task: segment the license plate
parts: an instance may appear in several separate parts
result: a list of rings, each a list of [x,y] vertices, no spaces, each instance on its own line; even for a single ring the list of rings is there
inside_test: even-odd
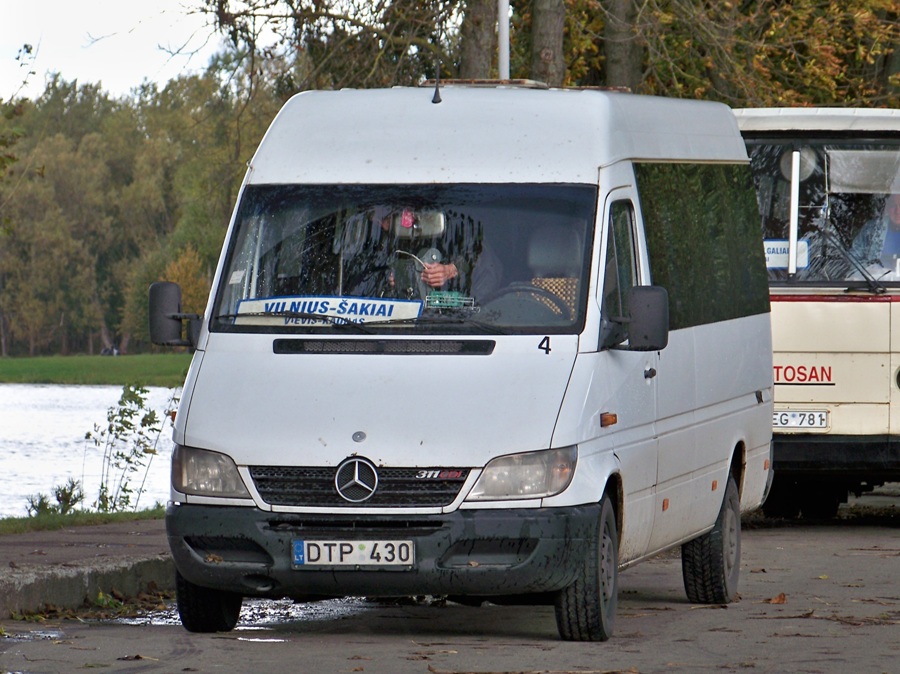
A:
[[[412,566],[414,562],[414,543],[410,540],[393,541],[329,540],[292,540],[292,563],[294,567],[333,566],[374,566],[383,567]]]
[[[773,428],[827,428],[829,421],[829,412],[821,410],[810,410],[798,411],[777,411],[773,412]]]

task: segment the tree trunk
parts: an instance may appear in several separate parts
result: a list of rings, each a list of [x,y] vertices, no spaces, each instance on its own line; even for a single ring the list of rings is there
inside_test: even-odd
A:
[[[886,65],[884,75],[884,88],[887,100],[897,97],[900,93],[900,87],[893,78],[900,74],[900,44],[895,44],[894,49],[886,60]]]
[[[60,315],[60,321],[59,325],[60,331],[60,355],[69,355],[69,346],[67,326],[65,324],[65,314],[63,311]]]
[[[536,80],[542,81],[552,86],[563,86],[566,68],[563,51],[563,37],[565,21],[565,0],[534,0],[533,9],[531,77]]]
[[[463,79],[486,79],[491,77],[493,58],[497,42],[495,27],[497,23],[497,0],[468,0],[460,32],[460,64],[459,77]]]
[[[604,33],[604,47],[606,67],[606,85],[612,87],[627,87],[632,91],[637,91],[642,79],[642,65],[643,51],[638,41],[638,32],[636,24],[637,10],[634,0],[605,0],[606,18]]]
[[[6,325],[7,327],[7,322],[5,314],[0,310],[0,357],[7,357],[9,352]]]
[[[105,350],[111,350],[114,346],[113,337],[106,324],[105,320],[101,319],[100,329],[101,347],[101,352]]]

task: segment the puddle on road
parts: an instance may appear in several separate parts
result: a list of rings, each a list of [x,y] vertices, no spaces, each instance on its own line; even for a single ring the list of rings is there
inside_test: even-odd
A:
[[[291,622],[330,621],[359,614],[363,612],[376,609],[384,604],[360,598],[344,598],[307,603],[296,603],[288,599],[280,600],[245,599],[242,608],[236,631],[266,630],[269,626]],[[139,625],[181,625],[174,603],[164,611],[149,612],[139,617],[121,618],[114,621],[120,624]]]
[[[64,633],[59,630],[35,630],[27,632],[18,632],[14,634],[3,634],[3,639],[16,642],[20,642],[46,640],[59,640],[65,637]]]

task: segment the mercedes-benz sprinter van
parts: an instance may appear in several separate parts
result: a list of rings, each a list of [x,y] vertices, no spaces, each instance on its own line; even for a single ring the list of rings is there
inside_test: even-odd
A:
[[[619,569],[679,545],[689,601],[721,604],[735,597],[740,567],[740,516],[761,505],[771,472],[772,364],[768,292],[759,216],[746,151],[731,110],[720,104],[587,90],[505,85],[304,92],[289,100],[269,128],[249,166],[228,231],[205,315],[186,322],[176,284],[161,282],[150,289],[153,342],[195,348],[175,425],[171,499],[165,520],[177,571],[177,605],[185,628],[200,632],[232,629],[244,598],[433,595],[472,601],[555,603],[559,635],[568,640],[605,640],[613,633]]]

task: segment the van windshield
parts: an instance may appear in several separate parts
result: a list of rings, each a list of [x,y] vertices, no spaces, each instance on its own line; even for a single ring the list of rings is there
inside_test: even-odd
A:
[[[359,330],[384,333],[403,331],[466,334],[487,333],[577,333],[583,325],[598,188],[588,185],[482,184],[462,185],[248,185],[240,203],[215,306],[211,330],[235,332],[311,332]]]

